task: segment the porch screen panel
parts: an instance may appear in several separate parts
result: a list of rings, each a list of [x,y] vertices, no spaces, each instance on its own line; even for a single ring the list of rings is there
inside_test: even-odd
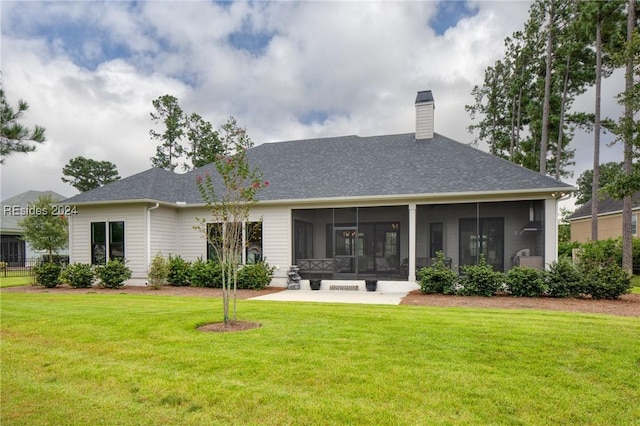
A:
[[[459,246],[460,266],[477,264],[482,254],[487,264],[491,265],[497,271],[504,271],[504,218],[470,218],[459,220]]]
[[[296,264],[298,259],[308,259],[313,258],[313,225],[314,224],[299,220],[294,220],[294,227],[295,245],[294,249]]]

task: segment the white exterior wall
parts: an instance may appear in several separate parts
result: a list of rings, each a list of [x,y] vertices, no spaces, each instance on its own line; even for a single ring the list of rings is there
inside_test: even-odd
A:
[[[184,260],[192,262],[200,258],[206,258],[206,240],[199,230],[193,228],[199,224],[195,217],[208,218],[211,214],[204,208],[180,208],[177,215],[178,221],[177,231],[179,236],[177,251]]]
[[[282,286],[286,286],[287,272],[292,262],[292,230],[291,209],[288,207],[266,207],[261,208],[258,206],[252,212],[252,220],[263,220],[263,257],[270,266],[275,266],[278,268],[274,272],[274,279],[271,285]]]
[[[146,277],[146,222],[145,218],[146,204],[132,204],[105,206],[77,206],[78,213],[72,217],[70,225],[70,263],[78,262],[87,264],[91,264],[91,222],[108,222],[123,221],[125,228],[125,257],[127,261],[127,265],[132,271],[132,279],[142,279]]]
[[[263,207],[258,205],[251,210],[249,221],[263,221],[263,256],[269,265],[279,267],[274,273],[274,285],[286,285],[286,274],[291,263],[291,210],[287,207]],[[206,241],[199,230],[193,228],[198,225],[196,217],[209,218],[211,213],[204,208],[181,208],[178,212],[178,222],[177,231],[179,235],[177,251],[187,261],[194,261],[201,257],[206,258]]]
[[[434,106],[433,102],[427,102],[423,103],[416,104],[416,136],[415,136],[417,140],[424,139],[432,139],[434,135]]]
[[[170,255],[175,255],[179,253],[178,208],[160,206],[157,208],[152,208],[148,211],[150,227],[150,253],[148,253],[147,265],[149,264],[155,255],[160,251],[165,259]]]

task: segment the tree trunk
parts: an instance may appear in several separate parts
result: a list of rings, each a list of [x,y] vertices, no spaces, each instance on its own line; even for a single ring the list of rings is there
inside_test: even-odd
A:
[[[549,18],[547,39],[546,58],[545,81],[543,106],[542,123],[540,145],[540,162],[539,169],[541,174],[546,174],[547,149],[548,143],[548,130],[550,118],[550,105],[553,53],[553,28],[555,17],[555,3],[552,1],[549,6]]]
[[[623,219],[622,248],[623,252],[622,265],[623,269],[630,273],[633,272],[632,222],[632,194],[627,193],[623,200]],[[626,176],[631,176],[632,172],[633,142],[633,136],[631,128],[624,133],[624,156],[623,171]],[[636,0],[629,0],[627,20],[627,42],[631,43],[632,36],[635,28],[636,8]],[[633,69],[634,61],[633,55],[629,54],[627,60],[625,76],[625,93],[630,94],[633,88]],[[625,104],[624,115],[628,123],[633,119],[633,109],[628,100]]]
[[[602,69],[602,51],[601,28],[602,24],[600,15],[598,17],[596,27],[596,70],[595,93],[595,108],[594,131],[594,145],[593,168],[591,218],[591,240],[594,241],[598,240],[598,223],[599,201],[599,177],[600,147],[601,117],[601,91]]]
[[[567,96],[568,89],[569,71],[571,55],[568,53],[563,85],[563,89],[560,113],[557,146],[556,156],[555,179],[558,180],[560,179],[560,172],[562,161],[561,161],[563,149],[563,135],[564,123],[565,107]]]

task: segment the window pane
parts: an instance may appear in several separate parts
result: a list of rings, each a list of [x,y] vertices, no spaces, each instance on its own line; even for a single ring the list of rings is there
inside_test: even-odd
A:
[[[109,222],[109,259],[125,259],[125,245],[124,224],[123,220],[118,222]]]
[[[256,263],[262,260],[262,222],[251,222],[247,223],[246,240],[247,241],[246,262],[247,264],[251,264]]]
[[[217,247],[221,243],[222,239],[222,227],[220,223],[207,223],[207,232],[209,236],[209,240],[207,242],[207,259],[218,260],[217,253],[212,242],[213,241]]]
[[[91,222],[91,264],[104,264],[106,260],[106,222]]]

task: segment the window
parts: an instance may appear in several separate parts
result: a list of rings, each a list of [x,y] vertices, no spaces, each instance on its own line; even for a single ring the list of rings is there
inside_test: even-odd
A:
[[[259,262],[263,259],[262,252],[262,222],[247,222],[244,231],[244,237],[241,230],[235,229],[230,225],[227,229],[231,232],[237,232],[240,239],[244,238],[244,244],[239,240],[238,248],[240,249],[237,255],[242,263],[241,253],[241,248],[245,246],[245,261],[247,264]],[[210,240],[222,242],[222,230],[223,228],[221,223],[209,223],[207,226],[207,231],[210,236]],[[207,259],[218,260],[218,255],[213,245],[208,240],[206,251]]]
[[[251,264],[259,262],[263,259],[262,254],[262,222],[250,222],[246,224],[246,240],[247,244],[246,249],[246,263]]]
[[[636,234],[637,236],[637,214],[633,213],[631,217],[632,218],[632,222],[631,224],[632,230],[631,234],[635,236]]]
[[[124,221],[116,221],[112,222],[91,222],[91,264],[104,264],[107,260],[114,259],[125,259],[125,232]]]

